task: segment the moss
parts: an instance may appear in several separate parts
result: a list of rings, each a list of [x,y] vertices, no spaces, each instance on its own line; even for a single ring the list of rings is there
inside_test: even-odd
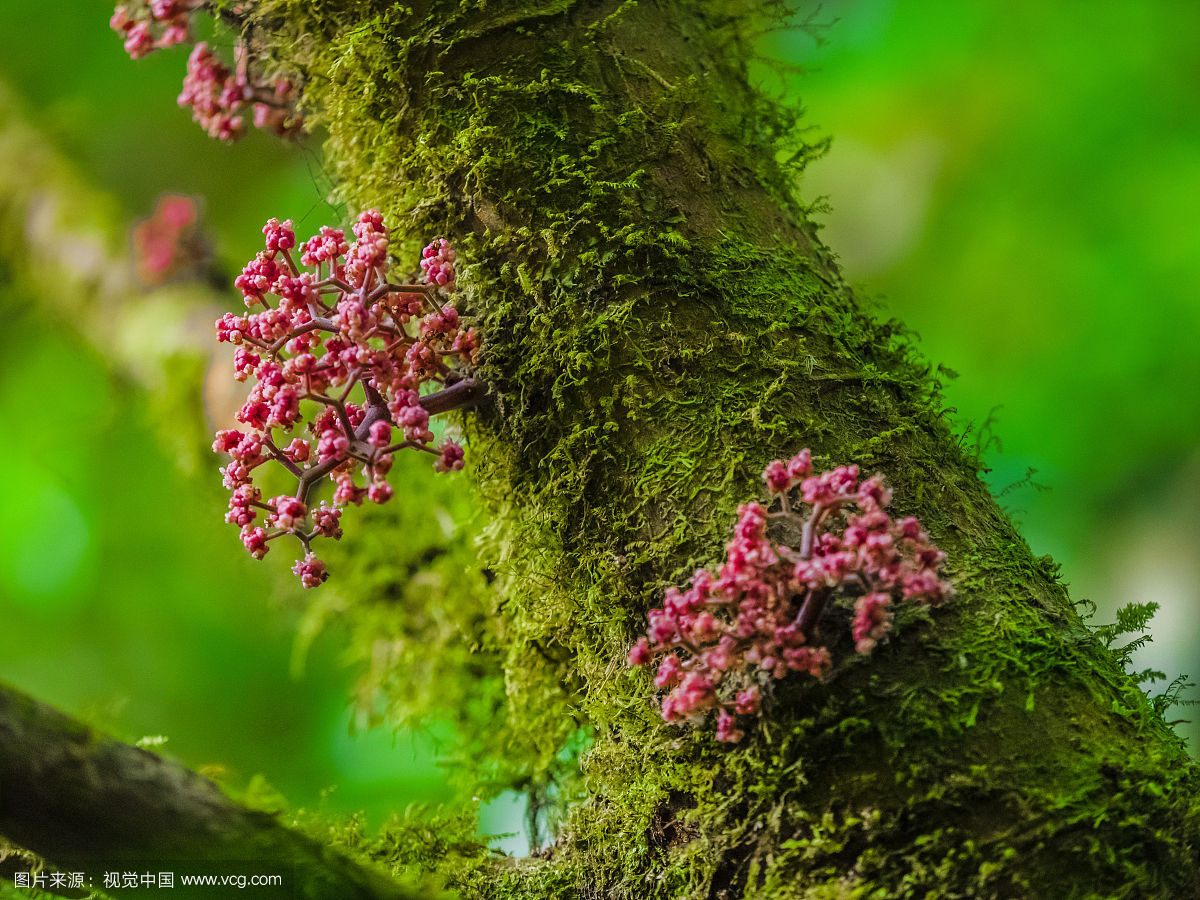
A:
[[[776,162],[778,140],[793,118],[749,89],[744,69],[757,23],[739,3],[653,2],[341,2],[267,0],[252,7],[254,36],[303,77],[309,115],[328,131],[328,162],[350,207],[377,205],[410,226],[408,248],[440,232],[460,244],[466,308],[488,341],[477,375],[491,387],[488,403],[466,422],[477,494],[489,514],[478,556],[497,579],[477,603],[472,577],[448,582],[425,600],[469,615],[493,652],[480,672],[439,638],[453,677],[490,686],[503,668],[508,722],[529,777],[546,779],[569,736],[585,725],[596,739],[580,763],[587,790],[545,858],[508,866],[442,866],[469,894],[493,897],[1171,897],[1197,893],[1195,775],[1176,737],[1079,618],[1051,567],[1035,558],[978,478],[978,463],[947,427],[935,379],[895,323],[877,322],[860,308],[791,193],[791,172]],[[855,462],[888,475],[900,513],[917,515],[948,554],[959,597],[946,611],[903,618],[891,643],[868,659],[847,659],[827,683],[785,683],[769,700],[763,725],[734,750],[716,746],[707,730],[675,730],[658,722],[644,675],[625,670],[623,654],[663,588],[718,560],[738,502],[758,495],[757,475],[766,461],[811,445],[822,463]],[[362,573],[383,561],[395,573],[402,523],[355,548]],[[353,582],[369,598],[387,589],[365,573]],[[440,614],[429,608],[398,613],[397,621]]]

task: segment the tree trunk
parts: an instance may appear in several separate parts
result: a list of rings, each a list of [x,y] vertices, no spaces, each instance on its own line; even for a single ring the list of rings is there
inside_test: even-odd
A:
[[[492,897],[1179,897],[1200,895],[1195,773],[1179,741],[1079,618],[1049,558],[1035,559],[981,482],[975,461],[946,426],[936,383],[895,324],[875,321],[861,309],[792,193],[793,117],[749,87],[747,61],[772,5],[719,0],[544,0],[540,2],[264,0],[240,4],[252,43],[300,75],[310,119],[327,128],[329,164],[348,203],[412,223],[411,245],[440,233],[459,242],[467,307],[487,341],[478,373],[492,394],[470,421],[470,463],[492,520],[487,546],[500,580],[509,698],[527,736],[550,758],[581,725],[595,742],[582,761],[586,790],[547,857],[471,879],[468,891]],[[720,557],[738,502],[759,498],[762,465],[807,445],[824,465],[854,462],[889,478],[898,513],[917,515],[945,552],[958,597],[943,611],[902,619],[890,643],[864,659],[844,653],[828,681],[785,680],[768,699],[761,725],[734,748],[714,743],[710,729],[679,729],[659,722],[645,673],[625,669],[625,653],[665,588]]]
[[[1200,893],[1194,772],[1178,740],[1080,620],[1049,558],[1035,559],[980,479],[977,464],[947,427],[935,380],[893,323],[876,322],[862,310],[796,200],[781,156],[793,123],[788,113],[750,88],[746,64],[767,13],[740,2],[343,3],[279,0],[251,7],[253,39],[304,76],[306,103],[327,129],[329,162],[351,207],[379,206],[395,218],[413,215],[413,236],[449,235],[463,246],[468,304],[488,342],[478,376],[491,386],[491,400],[471,425],[471,463],[492,518],[491,551],[503,561],[510,695],[550,741],[561,742],[573,715],[593,729],[595,744],[584,760],[587,796],[573,811],[546,864],[526,866],[484,893],[527,897],[1188,896]],[[770,700],[761,726],[733,749],[714,743],[709,729],[680,729],[658,722],[644,673],[626,671],[624,654],[664,587],[719,559],[738,502],[758,498],[762,465],[806,446],[828,465],[854,462],[889,478],[899,513],[917,515],[947,554],[958,597],[949,608],[902,623],[890,644],[867,659],[845,659],[826,683],[784,683]],[[563,685],[562,703],[547,706],[547,685]]]

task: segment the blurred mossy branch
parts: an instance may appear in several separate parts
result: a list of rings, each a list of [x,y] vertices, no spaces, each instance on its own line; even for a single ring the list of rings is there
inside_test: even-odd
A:
[[[208,438],[202,408],[203,372],[212,353],[211,323],[224,302],[211,288],[198,280],[180,280],[149,290],[136,279],[129,238],[132,219],[110,195],[90,184],[35,126],[11,88],[0,82],[0,272],[52,321],[77,333],[109,359],[115,373],[142,387],[157,411],[161,437],[171,446],[184,469],[194,470]]]
[[[163,860],[181,864],[243,862],[261,863],[266,875],[273,865],[285,872],[293,896],[334,900],[400,900],[416,896],[370,868],[344,858],[267,814],[236,805],[212,782],[151,752],[107,738],[8,686],[0,685],[0,834],[63,870],[116,871]],[[138,896],[147,889],[141,886],[104,890],[113,897]],[[192,893],[181,882],[172,891],[179,896],[212,896],[209,886]]]

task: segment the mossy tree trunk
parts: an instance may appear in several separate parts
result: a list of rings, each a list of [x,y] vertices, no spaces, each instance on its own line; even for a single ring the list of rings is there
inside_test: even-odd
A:
[[[465,303],[487,340],[479,375],[492,393],[469,421],[471,464],[492,523],[485,553],[500,576],[506,673],[514,713],[548,759],[581,727],[595,739],[583,762],[586,791],[548,855],[471,883],[481,895],[524,897],[1176,897],[1200,895],[1195,774],[1178,740],[1079,619],[1049,559],[1035,559],[979,478],[978,465],[947,427],[934,380],[893,325],[873,320],[860,306],[791,191],[791,118],[750,87],[746,64],[771,4],[674,0],[488,0],[265,0],[242,4],[253,43],[300,76],[309,113],[328,130],[329,163],[347,203],[412,221],[411,242],[443,233],[463,248]],[[657,718],[647,677],[625,669],[625,652],[665,587],[720,559],[738,502],[759,497],[762,465],[809,445],[823,465],[853,462],[889,478],[899,514],[916,514],[946,553],[958,596],[944,611],[903,617],[889,645],[862,659],[835,645],[838,667],[828,682],[786,681],[769,697],[762,723],[733,749],[714,743],[710,730],[666,727]]]

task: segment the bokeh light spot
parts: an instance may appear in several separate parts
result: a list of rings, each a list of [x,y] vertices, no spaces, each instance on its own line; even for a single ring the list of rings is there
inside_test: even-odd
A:
[[[61,609],[80,603],[83,594],[68,589],[80,581],[92,541],[91,527],[75,499],[45,472],[28,473],[23,490],[0,502],[0,575],[13,599]]]

